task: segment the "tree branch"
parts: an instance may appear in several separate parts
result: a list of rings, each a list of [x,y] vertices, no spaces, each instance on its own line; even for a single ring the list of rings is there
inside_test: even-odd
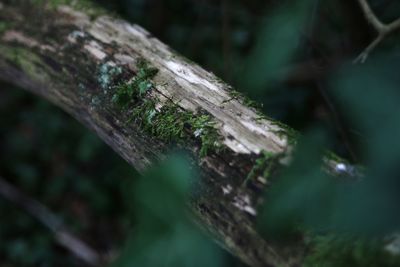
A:
[[[101,257],[96,251],[74,235],[67,228],[58,217],[42,204],[34,199],[26,195],[5,180],[4,178],[0,177],[0,196],[24,210],[50,230],[54,234],[56,242],[67,250],[77,258],[91,266],[100,266],[101,261]]]
[[[373,42],[368,45],[364,50],[354,61],[354,63],[364,63],[367,59],[369,55],[379,44],[386,36],[400,29],[400,18],[388,24],[383,23],[376,15],[371,8],[367,0],[358,0],[365,17],[369,23],[373,26],[373,28],[377,31],[378,35]]]

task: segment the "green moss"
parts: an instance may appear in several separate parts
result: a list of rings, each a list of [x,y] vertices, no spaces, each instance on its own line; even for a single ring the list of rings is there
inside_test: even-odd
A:
[[[36,54],[29,50],[25,49],[21,47],[13,47],[5,45],[0,45],[0,54],[8,61],[15,65],[22,70],[27,74],[32,77],[38,78],[44,80],[47,78],[46,71],[42,71],[45,66],[42,61]]]
[[[286,137],[288,138],[288,143],[291,145],[296,145],[297,141],[298,140],[300,135],[298,131],[295,130],[289,126],[285,124],[275,120],[269,118],[273,125],[277,126],[282,129],[280,130],[273,132],[279,136]]]
[[[204,156],[207,155],[208,151],[213,150],[220,150],[221,148],[220,136],[217,131],[215,126],[215,122],[211,118],[209,115],[193,115],[193,113],[189,123],[191,126],[194,137],[200,138],[201,142],[200,156]]]
[[[256,160],[251,170],[243,183],[243,185],[245,185],[251,180],[255,179],[259,176],[263,177],[263,178],[267,179],[270,177],[271,173],[278,163],[279,157],[280,159],[281,154],[274,154],[270,152],[264,151],[262,151],[261,156],[257,159]]]
[[[154,68],[148,66],[146,62],[142,60],[139,60],[138,65],[138,71],[136,77],[131,81],[127,83],[122,83],[116,87],[116,91],[112,99],[112,101],[122,108],[126,108],[130,103],[136,102],[142,98],[145,94],[153,88],[153,84],[151,79],[157,74],[158,70]]]
[[[121,84],[116,87],[116,91],[111,100],[121,109],[127,111],[129,107],[133,107],[130,116],[130,121],[134,121],[147,131],[156,137],[169,142],[180,142],[191,139],[199,140],[200,144],[200,157],[204,157],[211,150],[218,150],[220,147],[220,137],[215,127],[215,124],[210,116],[206,114],[195,114],[189,111],[183,110],[175,103],[168,102],[159,109],[157,109],[155,100],[150,97],[149,93],[154,87],[152,79],[157,73],[157,69],[149,67],[143,60],[138,63],[138,71],[136,77],[128,83]]]
[[[249,97],[242,93],[235,90],[231,90],[230,89],[229,94],[231,98],[227,100],[223,101],[223,103],[225,103],[235,99],[242,103],[242,104],[246,106],[254,109],[258,114],[261,113],[262,115],[262,111],[261,110],[263,106],[259,103],[249,98]]]
[[[183,111],[175,104],[168,104],[164,106],[158,111],[155,107],[155,103],[150,100],[145,100],[142,105],[134,109],[132,116],[137,122],[141,123],[144,129],[150,132],[155,136],[163,140],[170,142],[179,142],[193,138],[199,139],[201,144],[199,155],[202,157],[206,156],[210,150],[219,148],[219,136],[209,115],[198,115],[188,111]]]
[[[308,267],[364,267],[383,266],[387,267],[396,266],[400,266],[400,259],[390,254],[383,249],[384,243],[377,239],[371,239],[356,237],[348,235],[331,235],[320,235],[312,237],[310,244],[311,246],[311,251],[306,258],[303,266]]]

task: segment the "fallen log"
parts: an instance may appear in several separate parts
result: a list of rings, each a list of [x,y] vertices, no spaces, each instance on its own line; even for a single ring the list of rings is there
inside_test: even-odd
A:
[[[140,27],[86,6],[81,10],[72,4],[59,6],[53,0],[46,4],[34,4],[27,1],[3,1],[0,5],[0,80],[11,83],[47,99],[67,112],[93,131],[139,172],[166,156],[169,147],[174,144],[189,151],[201,171],[201,179],[198,190],[191,199],[190,205],[198,222],[223,246],[250,266],[298,266],[302,260],[305,250],[302,239],[290,245],[277,244],[261,237],[254,228],[254,223],[263,190],[268,186],[268,179],[255,167],[257,159],[264,157],[266,165],[276,163],[277,156],[283,161],[291,149],[293,136],[289,129],[263,115],[248,105],[248,101],[211,73],[181,56]]]

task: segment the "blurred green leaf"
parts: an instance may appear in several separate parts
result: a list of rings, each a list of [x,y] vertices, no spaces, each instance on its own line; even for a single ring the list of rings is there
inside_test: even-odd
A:
[[[336,75],[332,79],[335,94],[339,103],[348,116],[354,129],[359,132],[364,140],[363,155],[367,168],[363,182],[359,184],[351,194],[341,197],[346,201],[339,208],[345,213],[353,230],[361,230],[365,232],[380,233],[389,233],[400,227],[400,216],[397,211],[400,198],[399,190],[400,182],[399,176],[400,150],[400,144],[397,140],[400,133],[400,108],[399,104],[400,94],[398,87],[400,83],[400,78],[397,71],[400,66],[399,62],[393,54],[387,54],[376,58],[372,58],[364,65],[349,66],[345,67]]]
[[[256,95],[263,91],[272,84],[275,83],[285,76],[286,69],[293,60],[301,43],[300,41],[303,34],[306,21],[312,10],[312,5],[315,0],[302,0],[300,1],[292,1],[289,3],[282,3],[280,8],[272,10],[262,25],[257,35],[257,40],[254,47],[246,61],[241,78],[241,87],[248,91],[252,95]]]
[[[330,222],[332,207],[332,202],[336,193],[334,181],[322,169],[322,157],[326,143],[326,136],[319,130],[313,130],[300,139],[294,155],[293,161],[288,168],[284,170],[280,176],[276,180],[270,190],[266,191],[266,203],[260,211],[259,220],[258,224],[261,230],[265,232],[267,236],[277,238],[289,236],[305,225],[314,229],[320,229],[331,227]]]
[[[172,156],[160,165],[147,171],[133,187],[132,206],[135,213],[136,223],[133,231],[118,261],[111,266],[121,267],[125,266],[174,267],[184,267],[223,266],[223,258],[218,248],[199,232],[188,217],[187,203],[190,183],[196,178],[196,173],[191,170],[190,164],[180,156]]]

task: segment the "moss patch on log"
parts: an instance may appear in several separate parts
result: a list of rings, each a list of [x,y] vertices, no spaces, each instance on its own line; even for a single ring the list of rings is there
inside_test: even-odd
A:
[[[229,91],[230,99],[224,101],[223,103],[225,103],[235,99],[242,103],[244,105],[248,107],[252,108],[258,113],[262,114],[261,107],[262,109],[262,104],[259,103],[251,99],[246,95],[245,94],[238,91],[232,89],[232,90]]]
[[[242,185],[246,185],[247,183],[260,177],[264,179],[266,183],[267,182],[272,173],[279,163],[279,160],[282,156],[282,154],[274,154],[270,152],[264,151],[262,151],[261,155],[256,159],[254,164],[251,170],[247,176]]]
[[[288,138],[288,143],[293,146],[296,145],[298,140],[300,136],[300,133],[289,126],[285,124],[270,118],[267,118],[268,120],[272,122],[272,124],[281,128],[281,130],[274,132],[279,136],[284,136]]]
[[[220,138],[215,127],[215,124],[209,115],[205,114],[201,115],[195,114],[189,111],[182,111],[179,106],[173,103],[169,103],[163,106],[157,111],[155,101],[147,99],[139,106],[134,109],[132,113],[133,120],[140,123],[144,129],[161,139],[170,142],[177,142],[177,143],[194,138],[200,141],[200,149],[199,153],[200,157],[204,157],[212,150],[219,150],[220,146]]]
[[[211,151],[217,151],[221,149],[221,138],[210,115],[197,113],[181,109],[178,105],[170,101],[165,102],[162,106],[158,108],[156,100],[150,95],[154,86],[152,78],[157,74],[158,70],[149,66],[145,61],[139,59],[138,66],[138,71],[136,77],[129,82],[120,84],[116,86],[112,101],[118,107],[122,110],[130,112],[130,117],[129,122],[133,121],[138,124],[145,130],[149,132],[154,136],[168,142],[180,143],[192,139],[200,141],[200,148],[199,153],[200,157],[204,157]]]
[[[146,93],[150,91],[154,86],[152,79],[157,73],[159,71],[155,68],[149,67],[147,63],[143,60],[139,60],[137,64],[138,67],[138,71],[135,78],[127,83],[123,83],[116,86],[116,91],[112,97],[112,101],[120,108],[125,109],[131,104],[142,100]]]
[[[27,49],[20,47],[13,47],[6,45],[0,45],[0,54],[8,61],[17,67],[22,70],[31,77],[35,77],[38,78],[39,76],[42,81],[47,79],[48,77],[46,73],[48,73],[47,71],[43,71],[43,68],[46,68],[46,64],[43,64],[42,59],[35,53]]]

